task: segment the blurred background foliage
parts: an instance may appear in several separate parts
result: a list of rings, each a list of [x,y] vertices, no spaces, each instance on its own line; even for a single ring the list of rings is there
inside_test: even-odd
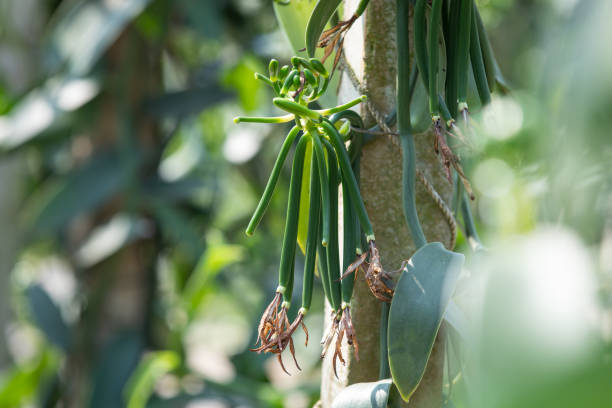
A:
[[[311,406],[318,399],[319,373],[317,342],[296,349],[303,370],[288,378],[272,358],[249,352],[260,313],[274,289],[287,186],[287,172],[255,237],[247,239],[243,231],[266,181],[285,127],[234,125],[230,119],[238,113],[272,114],[269,91],[253,78],[254,71],[264,72],[271,56],[287,61],[291,54],[289,43],[277,25],[271,0],[1,0],[0,5],[0,314],[3,330],[0,345],[0,407],[140,407]],[[610,286],[612,270],[612,143],[612,55],[605,40],[612,37],[612,6],[608,1],[544,0],[478,0],[502,69],[515,91],[475,114],[474,132],[460,152],[478,197],[474,205],[483,242],[492,249],[468,263],[465,282],[455,297],[472,321],[462,378],[448,378],[445,391],[456,406],[610,406],[608,353],[612,327]],[[322,333],[322,298],[318,289],[307,323],[314,340]],[[558,354],[544,354],[555,343]]]

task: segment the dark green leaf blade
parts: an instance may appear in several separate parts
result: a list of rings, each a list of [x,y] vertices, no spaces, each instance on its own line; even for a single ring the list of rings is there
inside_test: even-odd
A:
[[[32,285],[26,289],[26,294],[32,318],[37,326],[45,335],[50,343],[64,351],[68,351],[71,341],[70,331],[62,317],[59,309],[43,288],[38,285]]]
[[[385,379],[375,382],[369,382],[352,384],[343,390],[334,400],[332,404],[332,408],[386,408],[392,383],[392,379]]]
[[[199,113],[205,109],[232,98],[234,94],[226,90],[217,84],[212,84],[207,86],[195,89],[188,89],[177,91],[169,92],[149,101],[145,105],[145,109],[151,114],[158,117],[177,117],[182,118]]]
[[[140,159],[139,155],[135,153],[128,158],[123,159],[116,153],[111,152],[107,153],[100,153],[95,157],[60,180],[47,191],[36,194],[28,200],[28,209],[25,213],[32,217],[30,227],[33,234],[50,234],[65,227],[74,217],[97,208],[112,196],[120,191],[126,184],[136,168]]]
[[[335,11],[342,0],[319,0],[316,5],[310,17],[306,30],[306,48],[309,56],[314,57],[318,41],[327,23]]]
[[[404,400],[408,400],[418,386],[424,373],[430,353],[444,314],[463,264],[464,256],[447,250],[439,242],[426,244],[415,253],[404,270],[397,284],[391,306],[389,317],[388,353],[391,372],[395,384]]]

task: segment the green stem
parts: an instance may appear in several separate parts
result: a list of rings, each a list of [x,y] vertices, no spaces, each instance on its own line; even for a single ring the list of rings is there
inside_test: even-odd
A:
[[[415,192],[416,157],[410,119],[410,62],[408,21],[409,17],[408,12],[409,0],[397,0],[397,26],[398,62],[397,117],[403,157],[403,195],[404,213],[417,249],[427,243],[416,211]]]
[[[477,231],[472,214],[470,204],[466,193],[464,192],[461,203],[461,207],[462,215],[464,222],[466,233],[466,237],[470,246],[474,251],[482,247],[482,245],[479,237]]]
[[[388,320],[389,312],[391,304],[387,302],[382,302],[381,314],[380,329],[380,351],[379,374],[379,380],[390,378],[391,376],[388,358]]]

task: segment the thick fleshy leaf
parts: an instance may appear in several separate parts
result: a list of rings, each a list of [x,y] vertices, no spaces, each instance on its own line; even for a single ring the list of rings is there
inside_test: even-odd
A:
[[[310,16],[316,3],[312,0],[293,0],[288,4],[282,4],[275,2],[273,3],[276,16],[280,26],[287,37],[294,53],[306,47],[305,38],[306,27]]]
[[[463,255],[446,250],[441,243],[436,242],[425,245],[415,253],[402,273],[396,287],[391,305],[389,317],[388,353],[391,372],[395,384],[404,400],[408,400],[418,386],[424,373],[432,347],[464,261]]]
[[[455,302],[451,300],[448,305],[444,316],[444,320],[463,340],[468,340],[468,326],[467,319],[463,311],[459,308]]]
[[[318,0],[315,7],[312,12],[306,30],[306,48],[309,56],[312,57],[315,55],[316,48],[318,41],[328,22],[342,0]]]
[[[357,383],[349,386],[342,391],[334,400],[332,404],[332,408],[386,408],[392,383],[392,379],[387,379],[374,382]]]
[[[64,351],[68,351],[71,343],[71,337],[69,328],[62,318],[59,308],[57,306],[42,287],[38,285],[32,285],[26,289],[26,295],[32,317],[36,325],[47,337],[48,341]]]

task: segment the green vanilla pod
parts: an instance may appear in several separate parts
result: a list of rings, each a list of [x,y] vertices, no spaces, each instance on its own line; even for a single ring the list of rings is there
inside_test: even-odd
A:
[[[268,206],[279,178],[282,168],[291,147],[300,130],[299,126],[294,126],[289,132],[282,145],[263,193],[261,198],[251,219],[246,230],[246,234],[250,236],[253,234],[257,226],[261,220]]]
[[[468,80],[469,56],[470,41],[471,19],[473,9],[472,6],[472,0],[459,0],[460,4],[457,51],[457,96],[458,110],[464,113],[467,109],[467,94]]]
[[[340,175],[338,169],[338,163],[336,158],[336,154],[333,147],[324,138],[323,143],[327,150],[328,160],[328,168],[330,211],[330,234],[329,243],[326,248],[327,261],[329,273],[331,295],[337,309],[341,304],[341,285],[339,280],[340,276],[339,244],[338,239],[338,188],[340,181]]]
[[[326,186],[329,184],[327,172],[326,157],[322,142],[322,137],[316,129],[312,130],[313,143],[314,159],[317,163],[321,189],[322,205],[321,215],[322,223],[320,230],[320,234],[322,238],[321,242],[323,246],[328,246],[330,230],[329,219],[330,215],[329,198],[329,190]]]
[[[289,195],[280,260],[279,271],[279,285],[287,288],[283,295],[286,302],[290,302],[291,300],[295,254],[297,243],[297,231],[298,225],[300,197],[305,153],[307,146],[311,139],[309,135],[304,134],[298,142],[296,149],[292,167],[289,191]]]
[[[305,314],[309,309],[311,304],[313,287],[314,274],[319,237],[320,219],[321,199],[318,172],[318,167],[316,161],[312,159],[311,163],[309,209],[309,214],[304,266],[303,287],[301,311]]]
[[[342,173],[342,177],[347,179],[349,192],[356,208],[356,211],[367,238],[368,242],[375,240],[374,232],[362,199],[359,190],[355,177],[351,169],[350,160],[342,138],[333,124],[329,120],[324,119],[321,125],[328,137],[336,152]]]
[[[438,90],[438,79],[439,57],[438,53],[439,45],[439,31],[441,16],[442,0],[432,0],[432,7],[430,15],[429,34],[429,107],[432,118],[439,117]]]
[[[425,12],[426,4],[426,0],[416,0],[413,23],[414,28],[415,58],[419,72],[426,90],[429,91],[429,69],[427,61],[428,60],[427,49],[427,24]],[[404,50],[398,50],[398,52],[404,52]]]
[[[470,58],[473,74],[480,100],[483,106],[489,104],[491,100],[491,94],[483,58],[482,48],[479,37],[478,30],[478,25],[476,15],[476,6],[473,2],[472,9],[472,13],[470,39]]]

